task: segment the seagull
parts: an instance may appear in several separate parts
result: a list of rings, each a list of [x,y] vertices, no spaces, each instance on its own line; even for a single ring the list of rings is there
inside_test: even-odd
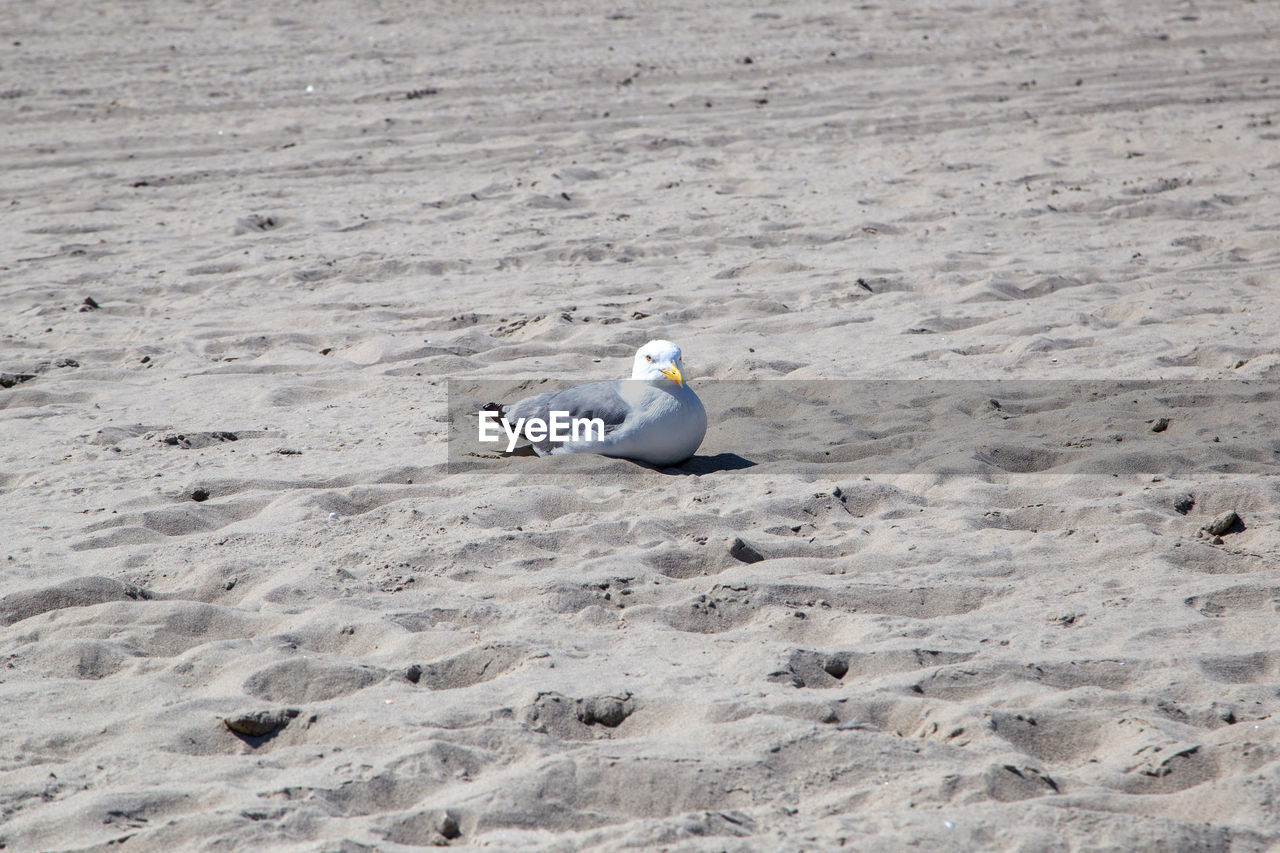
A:
[[[692,458],[706,434],[707,418],[703,404],[686,382],[681,349],[669,340],[652,340],[640,348],[634,357],[631,379],[594,382],[523,399],[504,411],[503,419],[512,425],[534,417],[549,422],[551,412],[566,413],[573,419],[600,419],[603,423],[603,435],[590,430],[574,439],[554,442],[550,437],[530,442],[539,456],[572,453],[590,453],[630,459],[661,467],[672,466]]]

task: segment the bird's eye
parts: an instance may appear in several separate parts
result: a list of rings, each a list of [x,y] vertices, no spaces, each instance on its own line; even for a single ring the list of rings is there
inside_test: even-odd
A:
[[[651,362],[652,362],[652,356],[650,355],[646,355],[646,361]]]

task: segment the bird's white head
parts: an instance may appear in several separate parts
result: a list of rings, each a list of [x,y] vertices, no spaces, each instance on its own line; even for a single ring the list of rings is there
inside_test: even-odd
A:
[[[684,385],[684,369],[681,350],[676,344],[665,340],[654,340],[647,343],[638,350],[634,359],[632,379],[650,381],[671,381],[679,385]]]

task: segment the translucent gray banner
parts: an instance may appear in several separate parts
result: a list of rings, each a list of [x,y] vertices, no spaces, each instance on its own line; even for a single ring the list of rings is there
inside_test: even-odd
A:
[[[693,474],[730,469],[749,471],[778,470],[768,463],[832,466],[832,475],[939,474],[986,477],[1001,474],[1093,474],[1280,473],[1280,387],[1275,382],[1243,380],[1118,381],[1024,380],[925,381],[887,380],[810,380],[708,381],[692,383],[708,411],[708,434],[694,459],[667,471]],[[506,442],[479,442],[480,411],[487,404],[511,404],[526,396],[568,387],[572,384],[541,380],[450,380],[447,385],[449,417],[448,459],[451,471],[479,469],[509,470],[512,465],[529,464],[530,448],[506,455]],[[538,467],[563,462],[576,472],[599,464],[557,454]]]

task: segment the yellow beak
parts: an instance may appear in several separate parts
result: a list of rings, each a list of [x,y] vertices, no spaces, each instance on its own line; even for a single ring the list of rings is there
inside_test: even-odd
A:
[[[683,386],[683,376],[680,370],[673,364],[671,364],[666,367],[661,369],[660,372],[669,379],[676,382],[678,385]]]

